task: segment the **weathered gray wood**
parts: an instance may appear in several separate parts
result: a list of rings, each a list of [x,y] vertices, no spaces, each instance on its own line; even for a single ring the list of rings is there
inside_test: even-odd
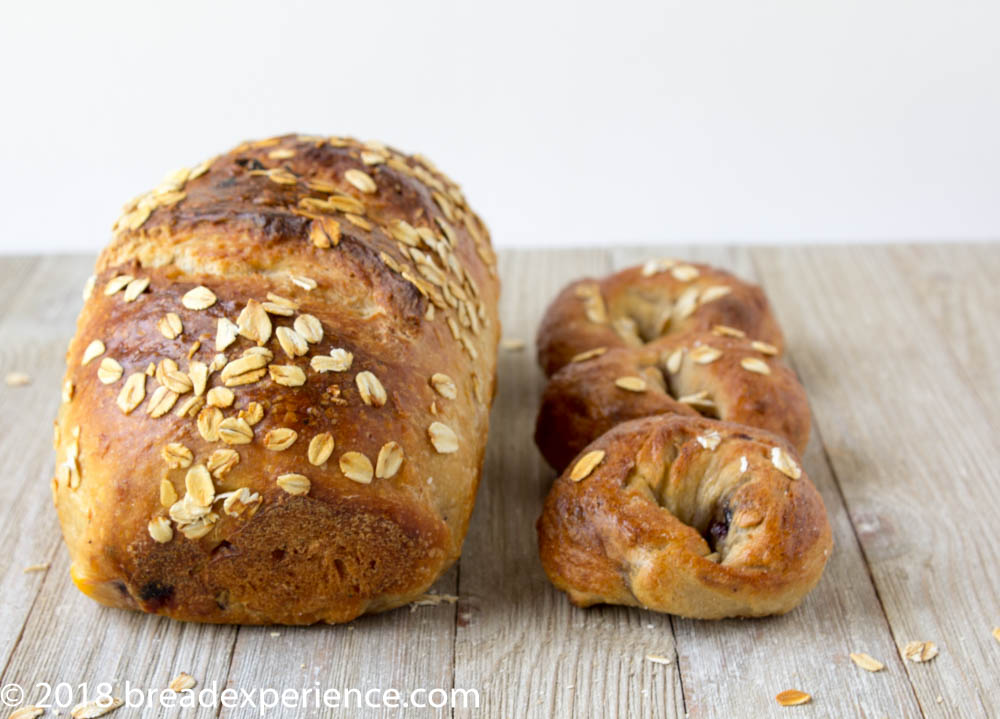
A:
[[[553,476],[534,448],[532,434],[543,378],[534,361],[534,336],[542,310],[564,283],[581,276],[608,272],[610,258],[602,251],[566,252],[503,252],[501,262],[504,292],[500,304],[505,337],[526,340],[527,346],[522,352],[501,351],[500,376],[484,478],[460,564],[460,599],[456,654],[456,686],[479,688],[485,715],[499,717],[684,716],[669,617],[616,607],[577,610],[547,582],[539,562],[534,524]],[[660,666],[644,660],[647,654],[666,655],[673,663]],[[479,716],[476,712],[455,711],[456,717]]]
[[[6,476],[0,483],[0,504],[6,521],[0,522],[0,620],[0,667],[5,666],[21,633],[23,623],[45,579],[45,572],[24,573],[25,566],[50,563],[58,543],[49,485],[51,473],[51,423],[59,398],[59,381],[63,371],[62,355],[81,300],[79,290],[93,260],[68,261],[64,259],[17,257],[0,262],[0,339],[0,382],[10,372],[27,372],[32,383],[21,388],[0,384],[0,416],[4,417],[0,457]],[[47,285],[48,293],[37,291]]]
[[[890,632],[841,497],[825,457],[814,418],[814,430],[802,464],[823,496],[834,532],[835,549],[820,583],[799,608],[787,615],[763,620],[708,622],[675,618],[674,625],[687,710],[691,719],[725,716],[787,717],[789,709],[777,705],[774,696],[782,690],[795,688],[812,694],[813,702],[796,708],[796,716],[919,716],[919,709]],[[662,254],[721,267],[749,281],[759,282],[749,250],[707,245],[622,250],[615,253],[616,270]],[[885,663],[887,669],[874,675],[857,668],[848,657],[851,652],[866,652]],[[796,345],[790,336],[785,360],[794,367]],[[788,308],[779,306],[774,308],[781,322]]]
[[[347,625],[302,627],[241,627],[229,670],[229,685],[234,687],[281,690],[314,688],[339,690],[358,689],[365,695],[370,690],[398,689],[404,696],[414,690],[451,689],[453,680],[456,609],[454,604],[445,603],[437,606],[419,606],[361,618]],[[364,707],[334,714],[328,709],[319,711],[318,716],[399,717],[399,709]],[[457,571],[453,568],[437,582],[431,591],[443,595],[454,595]],[[247,717],[260,715],[247,706],[221,712],[222,717]],[[408,709],[406,716],[425,717],[445,716],[441,709]],[[268,712],[269,716],[299,717],[306,715],[305,709],[279,709]],[[427,703],[428,696],[419,696],[416,701]]]
[[[934,641],[941,655],[926,664],[904,663],[923,711],[927,715],[955,717],[993,716],[997,713],[1000,653],[990,631],[1000,616],[1000,584],[995,527],[1000,505],[995,486],[1000,455],[982,400],[948,348],[946,340],[926,318],[915,292],[902,278],[885,247],[857,249],[829,248],[755,250],[753,254],[759,273],[782,316],[797,368],[809,389],[819,431],[896,642],[901,647],[911,640]]]
[[[1000,392],[999,290],[990,272],[1000,265],[1000,245],[976,247],[829,248],[738,251],[706,246],[632,252],[502,252],[504,335],[529,341],[524,352],[501,351],[501,378],[483,481],[462,560],[434,589],[461,597],[459,604],[400,610],[339,627],[273,628],[199,626],[101,608],[73,588],[50,497],[51,422],[58,400],[64,349],[72,329],[91,258],[0,259],[0,372],[27,371],[34,379],[28,388],[0,387],[0,462],[5,469],[0,484],[0,683],[111,681],[158,689],[183,670],[207,686],[238,688],[479,689],[481,709],[406,711],[405,716],[578,716],[681,717],[752,716],[972,717],[996,715],[999,704],[1000,648],[989,632],[1000,623],[1000,581],[995,530]],[[829,508],[838,546],[823,581],[802,607],[785,617],[759,621],[691,622],[626,608],[575,609],[546,580],[537,559],[534,523],[552,475],[536,453],[531,436],[542,380],[534,362],[532,340],[542,310],[560,286],[570,279],[637,259],[640,255],[671,254],[719,264],[764,284],[788,337],[790,360],[802,377],[812,402],[815,431],[804,461]],[[924,665],[900,662],[894,648],[913,638],[936,641],[941,656]],[[812,705],[779,709],[773,694],[793,686],[814,694]],[[880,674],[864,674],[846,658],[850,651],[867,651],[888,665]],[[346,716],[399,716],[397,710],[341,712]],[[23,566],[51,560],[49,572],[23,574]],[[270,716],[328,715],[323,711],[271,711]],[[258,708],[220,712],[227,717],[259,716]],[[674,658],[666,667],[645,661],[647,653]],[[214,709],[184,716],[217,716]]]
[[[891,256],[906,282],[912,287],[920,306],[946,340],[949,350],[954,354],[994,419],[994,428],[1000,431],[1000,374],[996,361],[1000,354],[1000,245],[993,243],[962,245],[920,245],[888,248]]]
[[[51,425],[59,399],[66,343],[72,334],[81,301],[80,290],[93,265],[93,257],[55,258],[42,259],[7,306],[0,326],[2,370],[26,370],[33,378],[29,387],[0,389],[0,412],[8,419],[0,449],[0,461],[9,470],[0,485],[6,520],[0,526],[0,638],[5,664],[0,684],[16,683],[28,690],[27,699],[38,699],[41,692],[32,688],[39,682],[79,684],[88,681],[93,692],[98,682],[111,682],[120,695],[128,682],[143,689],[162,688],[182,670],[202,679],[221,676],[223,681],[236,628],[199,626],[103,608],[79,593],[69,580],[69,563],[52,506],[50,483],[52,472]],[[24,574],[23,567],[40,562],[52,562],[48,572]],[[216,716],[214,709],[184,716]]]

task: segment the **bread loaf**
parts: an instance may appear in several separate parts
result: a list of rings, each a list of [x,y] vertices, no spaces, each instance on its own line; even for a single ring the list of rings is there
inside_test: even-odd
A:
[[[103,604],[204,622],[301,624],[342,621],[403,605],[423,593],[460,554],[481,471],[495,380],[498,280],[488,233],[455,184],[422,157],[405,155],[381,144],[335,138],[291,135],[246,144],[197,166],[170,174],[156,189],[127,204],[85,290],[85,302],[70,346],[55,439],[57,458],[52,489],[78,588]]]

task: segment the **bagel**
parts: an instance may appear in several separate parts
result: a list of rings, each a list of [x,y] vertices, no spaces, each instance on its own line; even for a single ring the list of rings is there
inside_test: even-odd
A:
[[[752,427],[680,415],[661,415],[625,422],[603,434],[554,482],[537,525],[541,560],[549,579],[578,606],[606,603],[637,606],[692,618],[750,617],[784,613],[794,608],[819,580],[832,547],[831,532],[820,495],[802,471],[791,447],[777,436]]]
[[[546,311],[538,332],[538,360],[546,375],[551,376],[562,367],[590,351],[623,347],[639,347],[652,340],[699,331],[709,331],[718,326],[736,328],[752,339],[772,345],[779,355],[783,350],[783,335],[760,288],[744,282],[727,272],[701,264],[683,263],[672,260],[651,260],[643,265],[627,269],[599,280],[590,278],[571,283],[559,294]]]
[[[807,445],[811,421],[805,390],[781,359],[784,338],[762,290],[718,269],[670,260],[654,260],[604,278],[574,281],[556,297],[541,323],[537,340],[539,364],[550,379],[544,391],[534,437],[545,460],[561,474],[552,486],[537,524],[541,562],[551,581],[579,606],[603,603],[634,605],[688,617],[707,619],[784,613],[795,607],[820,579],[833,544],[823,500],[802,469],[798,455]]]
[[[655,414],[701,415],[768,430],[788,440],[797,451],[804,451],[810,432],[810,413],[804,389],[791,370],[774,355],[774,346],[737,336],[734,328],[719,326],[711,332],[693,332],[678,337],[667,336],[639,347],[615,348],[565,365],[552,376],[544,392],[536,424],[535,441],[546,460],[555,470],[562,470],[585,446],[618,423]]]

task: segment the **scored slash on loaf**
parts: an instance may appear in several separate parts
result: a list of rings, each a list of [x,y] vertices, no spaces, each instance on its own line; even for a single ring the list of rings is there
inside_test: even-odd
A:
[[[207,622],[298,624],[347,621],[363,613],[391,609],[420,597],[459,554],[481,474],[499,339],[497,265],[486,229],[456,185],[427,160],[375,143],[335,137],[288,135],[243,145],[189,169],[180,170],[126,206],[84,292],[85,302],[69,352],[55,441],[57,459],[52,488],[78,588],[103,604]]]
[[[791,610],[819,580],[833,544],[823,501],[804,473],[796,453],[806,448],[811,422],[806,394],[792,371],[779,360],[784,340],[761,290],[713,267],[658,259],[598,280],[586,279],[569,284],[549,306],[538,332],[539,363],[549,376],[536,423],[535,441],[550,466],[563,473],[552,486],[537,524],[541,561],[551,581],[581,607],[602,603],[634,605],[695,618],[768,615]]]

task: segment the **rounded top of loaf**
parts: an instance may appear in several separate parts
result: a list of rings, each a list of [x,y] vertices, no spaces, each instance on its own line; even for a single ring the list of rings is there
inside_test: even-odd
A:
[[[467,526],[483,459],[499,334],[495,260],[484,225],[467,206],[458,187],[426,160],[377,144],[337,138],[289,135],[240,145],[222,156],[172,173],[157,187],[127,204],[84,292],[86,300],[71,344],[56,434],[57,468],[53,490],[78,585],[100,601],[204,621],[288,622],[337,621],[404,603],[424,590],[457,557]]]
[[[114,239],[100,256],[97,271],[135,259],[142,264],[156,266],[189,259],[183,244],[193,239],[223,242],[228,238],[250,240],[264,248],[279,245],[284,252],[349,245],[368,247],[390,268],[431,299],[443,290],[441,272],[453,271],[474,292],[480,265],[495,278],[495,258],[485,225],[468,207],[459,186],[421,155],[407,155],[379,142],[362,142],[348,138],[292,134],[243,143],[223,155],[171,172],[153,189],[127,203],[112,228]]]

